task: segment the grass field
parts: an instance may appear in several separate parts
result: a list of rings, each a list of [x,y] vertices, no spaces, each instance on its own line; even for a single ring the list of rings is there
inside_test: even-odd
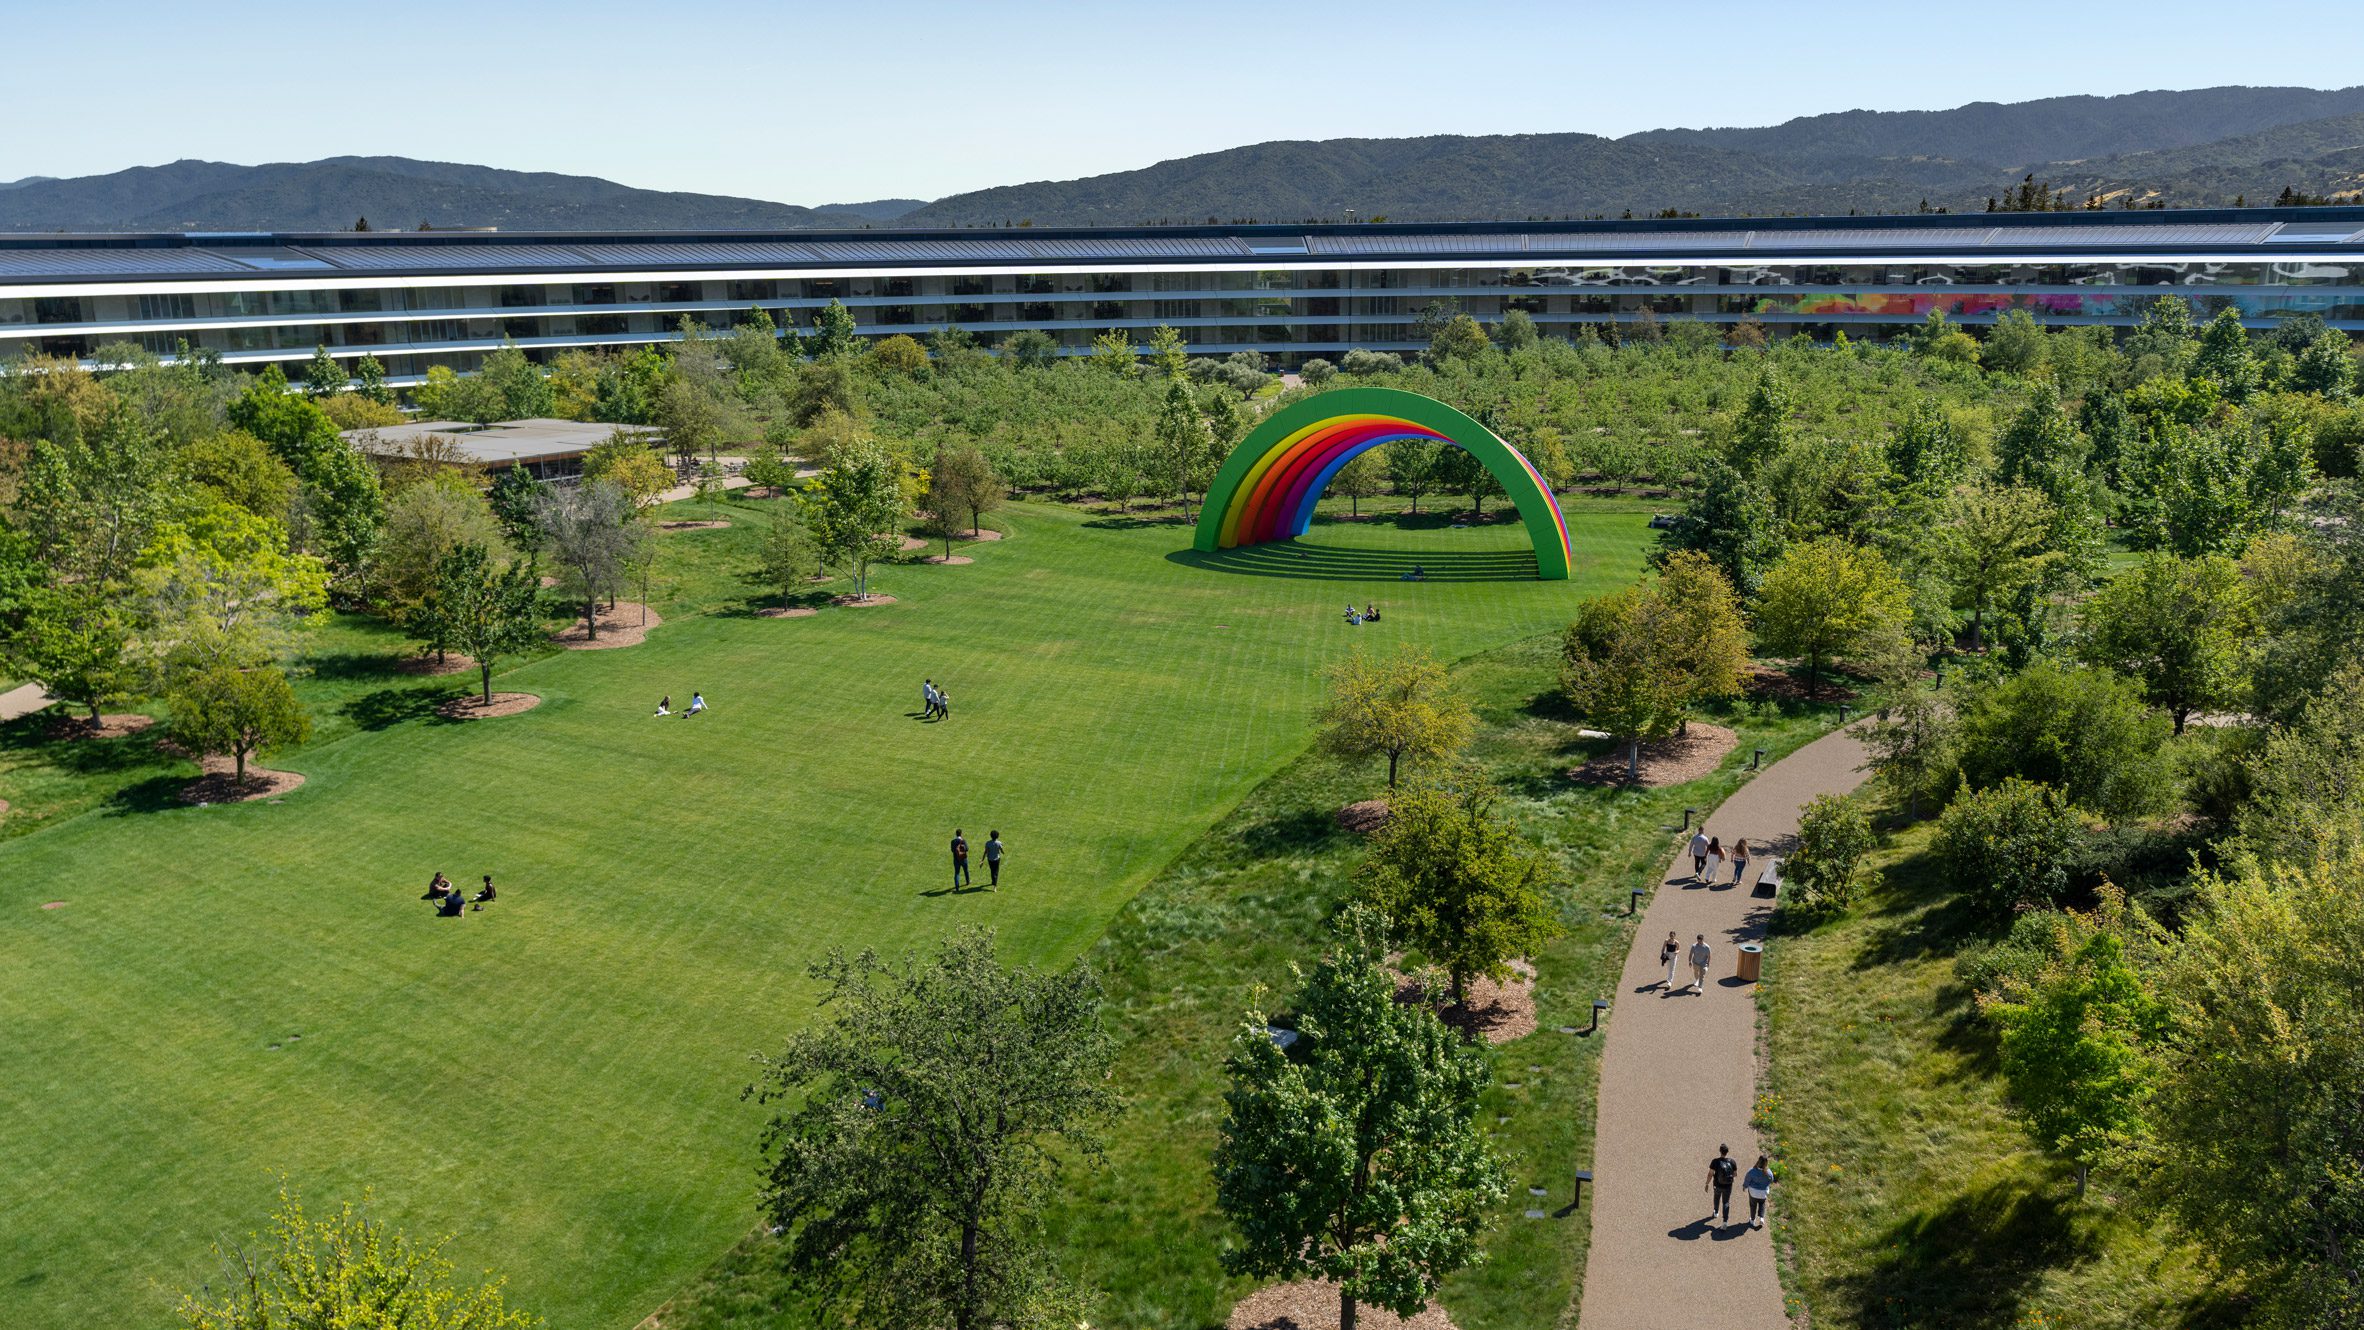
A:
[[[375,1189],[377,1212],[419,1233],[453,1232],[456,1260],[507,1272],[517,1299],[565,1326],[630,1326],[743,1234],[751,1217],[755,1112],[737,1099],[752,1054],[810,1015],[803,965],[830,946],[915,947],[964,922],[997,925],[1008,958],[1052,962],[1086,950],[1152,875],[1302,750],[1322,667],[1350,648],[1412,643],[1456,659],[1559,627],[1574,600],[1640,571],[1645,505],[1572,504],[1580,580],[1550,585],[1514,576],[1525,535],[1515,524],[1452,531],[1376,523],[1318,525],[1299,560],[1181,555],[1182,528],[1031,505],[1006,514],[1010,540],[974,548],[975,566],[885,568],[873,580],[899,604],[782,621],[752,618],[737,574],[761,505],[730,503],[736,528],[671,535],[651,597],[669,621],[642,647],[545,655],[506,672],[498,686],[544,698],[525,716],[464,724],[436,721],[428,705],[467,684],[394,675],[395,637],[351,622],[328,630],[305,688],[322,732],[307,748],[272,761],[309,777],[281,803],[182,809],[168,796],[184,775],[136,739],[84,754],[11,727],[0,792],[32,815],[0,845],[0,1253],[0,1323],[15,1328],[161,1324],[169,1288],[205,1278],[208,1241],[241,1232],[265,1211],[278,1174],[324,1202]],[[1001,830],[1012,851],[1004,892],[946,896],[944,842],[953,826]],[[419,893],[436,869],[464,882],[494,872],[504,899],[459,921],[431,919]],[[714,708],[696,721],[650,719],[656,696],[696,688]],[[949,689],[950,723],[914,719],[923,674]],[[1383,602],[1384,624],[1350,629],[1339,614],[1347,600]],[[1395,573],[1417,558],[1435,580],[1405,585]]]
[[[2008,1106],[1991,1033],[1975,1020],[1970,994],[1955,979],[1955,957],[1975,937],[1940,886],[1925,855],[1930,823],[1904,832],[1883,856],[1884,875],[1849,917],[1802,936],[1777,936],[1768,953],[1764,992],[1771,1072],[1765,1107],[1778,1151],[1775,1232],[1787,1289],[1817,1324],[1874,1328],[1946,1326],[1970,1330],[2040,1327],[2228,1329],[2242,1319],[2192,1247],[2167,1237],[2118,1190],[2124,1181],[2102,1171],[2080,1200],[2070,1166],[2040,1152]]]

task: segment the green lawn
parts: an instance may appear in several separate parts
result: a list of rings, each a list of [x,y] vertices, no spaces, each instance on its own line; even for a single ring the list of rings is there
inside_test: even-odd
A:
[[[1152,875],[1302,750],[1322,667],[1350,647],[1414,643],[1456,659],[1557,628],[1575,599],[1636,575],[1647,504],[1572,504],[1582,575],[1569,585],[1498,576],[1525,540],[1515,523],[1460,531],[1366,523],[1319,525],[1299,559],[1186,554],[1183,528],[1022,505],[972,566],[883,568],[873,581],[900,604],[783,621],[752,618],[734,565],[756,539],[760,504],[730,503],[733,529],[672,534],[650,595],[669,622],[639,648],[540,656],[498,681],[545,700],[526,716],[465,724],[438,722],[425,704],[467,685],[391,674],[397,638],[351,621],[326,631],[305,688],[322,733],[275,763],[309,777],[285,802],[189,810],[168,797],[185,773],[135,739],[96,757],[16,728],[1,736],[0,796],[36,807],[31,826],[0,844],[0,1293],[0,1323],[15,1328],[161,1324],[169,1288],[205,1278],[208,1241],[241,1232],[266,1211],[278,1173],[321,1202],[375,1190],[378,1212],[418,1232],[452,1232],[459,1264],[506,1271],[518,1300],[565,1326],[630,1326],[742,1235],[751,1217],[756,1111],[738,1100],[750,1055],[811,1014],[803,965],[831,945],[919,946],[963,922],[997,925],[1009,958],[1052,963],[1086,950]],[[946,897],[943,843],[953,826],[1000,829],[1012,850],[1005,891]],[[458,921],[432,919],[417,897],[436,869],[462,882],[497,873],[504,900]],[[649,718],[656,697],[698,689],[714,709],[694,722]],[[950,723],[913,719],[923,674],[949,689]],[[1348,599],[1385,603],[1384,624],[1350,629],[1339,614]],[[1417,558],[1436,580],[1405,585],[1395,572]]]
[[[1978,938],[1950,904],[1925,854],[1931,823],[1904,832],[1882,857],[1883,877],[1849,917],[1803,935],[1777,935],[1768,953],[1764,995],[1771,1073],[1763,1111],[1777,1143],[1775,1231],[1786,1287],[1817,1324],[1889,1328],[1942,1326],[1973,1330],[2055,1326],[2121,1330],[2230,1327],[2241,1321],[2191,1247],[2166,1236],[2119,1191],[2125,1179],[2098,1172],[2085,1199],[2076,1197],[2072,1168],[2040,1151],[2008,1106],[1993,1040],[1955,976],[1955,956]]]

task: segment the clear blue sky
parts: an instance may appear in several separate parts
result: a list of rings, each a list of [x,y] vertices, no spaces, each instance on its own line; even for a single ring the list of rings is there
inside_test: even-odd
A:
[[[250,163],[378,153],[599,176],[634,185],[817,203],[945,194],[1002,183],[1084,176],[1271,138],[1581,131],[1613,136],[1651,127],[1763,123],[1848,108],[1937,109],[1974,101],[2246,83],[2340,87],[2364,81],[2364,3],[2201,0],[1972,0],[1968,3],[1488,3],[1483,0],[1171,0],[1167,3],[907,0],[716,0],[401,0],[387,4],[0,1],[10,132],[0,136],[0,179],[93,174],[190,157]]]

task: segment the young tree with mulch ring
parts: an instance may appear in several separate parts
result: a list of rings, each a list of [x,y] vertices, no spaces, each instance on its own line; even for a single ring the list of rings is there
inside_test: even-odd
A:
[[[1391,800],[1389,820],[1375,834],[1360,891],[1361,898],[1391,919],[1396,940],[1418,951],[1449,975],[1453,1006],[1466,1009],[1468,982],[1479,975],[1500,982],[1511,976],[1509,960],[1531,954],[1560,931],[1555,909],[1543,888],[1549,871],[1543,858],[1510,822],[1490,815],[1496,792],[1479,782],[1454,786],[1420,783],[1401,791]]]
[[[889,556],[900,542],[896,530],[912,510],[911,480],[901,462],[882,446],[863,438],[847,445],[807,487],[811,525],[818,542],[831,559],[852,572],[857,599],[869,600],[868,575],[872,563]]]
[[[779,588],[783,608],[790,607],[800,586],[821,572],[821,552],[806,521],[800,504],[792,500],[773,509],[750,573],[761,586]]]
[[[191,672],[178,679],[166,696],[171,715],[170,734],[182,748],[195,755],[229,755],[234,759],[235,784],[247,785],[247,758],[303,742],[311,735],[310,721],[282,671],[274,667],[243,669],[216,663]]]
[[[940,448],[930,470],[924,505],[930,512],[936,532],[944,539],[946,558],[952,557],[951,542],[961,529],[960,520],[966,518],[966,528],[973,536],[981,525],[982,514],[1000,505],[1006,487],[982,453],[973,447]]]
[[[634,510],[626,494],[612,483],[595,480],[567,490],[545,490],[537,506],[537,519],[547,548],[566,575],[564,581],[571,596],[583,603],[587,638],[596,641],[598,600],[605,594],[612,602],[636,545],[646,535],[634,520]]]
[[[1478,1244],[1487,1211],[1507,1194],[1502,1168],[1474,1119],[1490,1073],[1484,1053],[1452,1035],[1430,1011],[1394,1001],[1395,981],[1385,965],[1387,921],[1368,906],[1354,905],[1343,914],[1329,952],[1314,965],[1291,1003],[1300,1038],[1289,1052],[1275,1045],[1265,1012],[1248,1012],[1226,1062],[1226,1112],[1213,1162],[1217,1203],[1235,1226],[1240,1242],[1221,1253],[1232,1274],[1279,1278],[1323,1277],[1339,1283],[1341,1330],[1355,1330],[1365,1300],[1408,1318],[1432,1298],[1444,1277],[1484,1259]]]
[[[537,607],[539,574],[533,564],[523,563],[500,569],[484,546],[469,544],[451,552],[438,563],[430,599],[435,606],[434,614],[447,642],[475,660],[479,668],[483,706],[492,706],[491,678],[498,657],[526,651],[540,640]]]
[[[1056,1275],[1041,1231],[1040,1214],[1065,1166],[1099,1155],[1098,1124],[1118,1107],[1105,1082],[1115,1045],[1100,1025],[1101,986],[1081,962],[1053,975],[997,963],[992,931],[970,928],[944,941],[934,956],[889,964],[868,950],[850,959],[838,950],[810,970],[834,1019],[791,1036],[782,1054],[764,1059],[750,1098],[786,1105],[762,1131],[765,1177],[761,1207],[782,1232],[786,1266],[863,1325],[948,1326],[961,1330],[1077,1323],[1080,1301]]]
[[[1390,661],[1373,661],[1358,650],[1329,672],[1330,697],[1316,715],[1323,728],[1317,742],[1329,753],[1347,760],[1386,756],[1390,790],[1396,787],[1401,764],[1445,757],[1460,750],[1467,743],[1476,721],[1468,702],[1453,690],[1443,666],[1417,649],[1406,648]]]
[[[1759,631],[1769,652],[1807,660],[1809,698],[1817,692],[1823,665],[1832,658],[1863,650],[1903,630],[1909,616],[1909,592],[1880,554],[1832,536],[1791,547],[1766,573],[1760,585],[1756,609]]]

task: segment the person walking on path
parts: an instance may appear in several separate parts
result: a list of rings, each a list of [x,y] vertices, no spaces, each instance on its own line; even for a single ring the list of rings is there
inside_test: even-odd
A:
[[[1709,845],[1709,840],[1703,828],[1692,838],[1689,849],[1694,863],[1694,879],[1698,881],[1705,872]]]
[[[1768,1169],[1769,1157],[1760,1153],[1755,1164],[1745,1175],[1742,1184],[1747,1200],[1750,1228],[1762,1229],[1773,1176]]]
[[[1733,883],[1737,886],[1744,882],[1749,860],[1749,852],[1748,843],[1745,838],[1736,838],[1731,848],[1731,852],[1734,869]]]
[[[1674,932],[1670,931],[1661,948],[1661,961],[1665,968],[1666,975],[1663,992],[1675,992],[1678,985],[1678,967],[1684,950]]]
[[[1712,959],[1712,951],[1703,934],[1699,934],[1688,953],[1693,976],[1692,988],[1694,992],[1703,995],[1709,966]]]
[[[1730,1222],[1730,1200],[1738,1168],[1737,1163],[1731,1157],[1728,1143],[1719,1146],[1718,1155],[1709,1162],[1706,1188],[1712,1197],[1708,1216],[1710,1220],[1719,1218],[1726,1224]]]
[[[957,827],[950,843],[953,871],[953,884],[955,891],[969,884],[969,871],[968,867],[969,849],[961,830]]]
[[[999,871],[1005,850],[996,830],[989,830],[989,837],[983,849],[989,872],[989,888],[997,890]]]
[[[1720,875],[1725,856],[1724,849],[1718,837],[1711,837],[1708,843],[1706,881],[1711,886]]]

